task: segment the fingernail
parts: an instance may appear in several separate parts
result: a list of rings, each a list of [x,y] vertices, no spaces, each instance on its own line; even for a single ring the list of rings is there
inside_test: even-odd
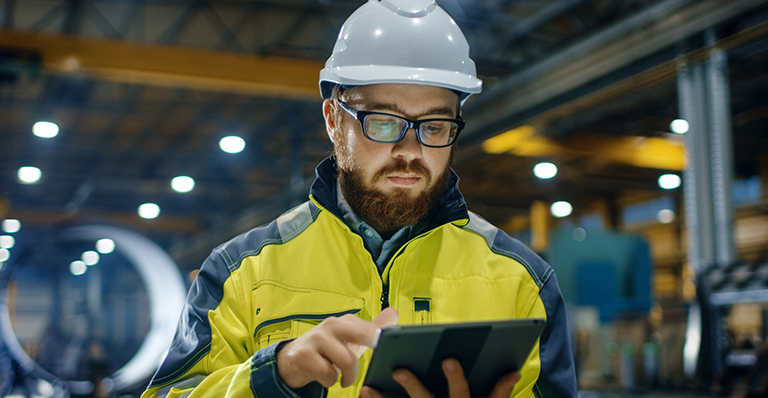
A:
[[[447,360],[444,362],[446,370],[450,372],[454,372],[457,371],[457,366],[455,361],[451,360]]]
[[[393,378],[397,381],[402,382],[406,382],[408,379],[408,375],[404,372],[396,372],[393,374]]]

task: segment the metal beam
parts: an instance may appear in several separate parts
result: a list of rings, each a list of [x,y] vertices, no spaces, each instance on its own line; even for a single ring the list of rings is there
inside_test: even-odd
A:
[[[3,15],[4,13],[3,19],[2,26],[9,28],[13,26],[14,17],[15,11],[15,0],[5,0],[3,7]]]
[[[488,88],[485,92],[468,102],[464,110],[465,118],[472,121],[462,135],[463,139],[475,142],[497,133],[502,130],[525,122],[526,114],[532,109],[608,74],[615,72],[688,37],[765,4],[765,0],[737,0],[726,2],[714,0],[693,1],[689,0],[666,0],[620,21],[573,45]]]
[[[186,8],[178,17],[164,32],[159,39],[159,43],[164,44],[171,44],[190,22],[198,11],[205,0],[193,0],[191,3],[187,4]]]
[[[583,157],[598,161],[616,164],[626,164],[638,167],[682,171],[685,162],[682,142],[662,138],[644,137],[628,137],[593,134],[595,135],[582,134],[576,139],[569,140],[565,142],[558,142],[539,135],[533,126],[522,126],[484,141],[483,146],[485,152],[494,154],[507,153],[518,156],[539,158],[560,157]]]
[[[521,38],[529,34],[547,22],[567,12],[572,8],[580,4],[584,0],[563,0],[551,4],[542,8],[540,11],[516,24],[510,29],[502,33],[500,38],[495,41],[495,44],[500,47],[499,55],[503,54],[507,49]]]
[[[48,226],[66,222],[83,222],[92,221],[96,219],[109,220],[141,230],[146,230],[155,233],[167,233],[190,234],[200,233],[203,229],[197,220],[192,217],[175,216],[163,215],[162,220],[143,220],[134,212],[126,212],[120,213],[112,211],[94,210],[79,211],[75,216],[65,210],[57,209],[44,209],[18,206],[14,206],[6,213],[5,217],[19,219],[23,225],[38,226]]]
[[[269,56],[258,56],[206,50],[133,43],[66,35],[57,35],[0,29],[0,48],[16,48],[35,51],[42,55],[45,72],[55,74],[78,74],[100,79],[140,84],[245,94],[296,99],[320,99],[317,84],[319,71],[323,68],[323,63]]]
[[[66,34],[77,34],[80,30],[84,20],[83,5],[83,0],[68,0],[65,12],[64,20],[61,29],[61,33]]]

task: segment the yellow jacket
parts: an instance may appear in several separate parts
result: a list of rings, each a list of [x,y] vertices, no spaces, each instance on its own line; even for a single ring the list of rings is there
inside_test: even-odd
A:
[[[326,391],[316,382],[296,392],[289,390],[277,376],[275,343],[299,336],[327,317],[351,313],[370,321],[387,305],[399,310],[399,324],[429,323],[534,317],[547,319],[547,324],[538,344],[521,371],[522,377],[512,396],[524,397],[576,396],[575,376],[562,299],[553,269],[522,244],[467,210],[453,174],[451,187],[425,231],[402,246],[392,257],[381,275],[363,241],[341,218],[336,203],[335,165],[331,158],[318,165],[318,178],[313,185],[309,201],[284,214],[271,223],[243,234],[215,249],[203,265],[191,289],[174,339],[166,358],[142,397],[226,397],[284,397],[313,396],[358,397],[371,351],[363,355],[358,380],[351,388],[343,389],[337,384]]]

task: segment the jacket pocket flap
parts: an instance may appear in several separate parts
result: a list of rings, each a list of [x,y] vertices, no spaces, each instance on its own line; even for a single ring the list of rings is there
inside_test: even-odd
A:
[[[255,319],[256,326],[254,330],[254,338],[260,330],[271,325],[294,320],[314,321],[318,322],[330,316],[339,316],[347,314],[357,314],[364,308],[365,300],[362,298],[319,289],[293,286],[271,280],[263,280],[253,285],[252,291],[253,302],[257,304]]]

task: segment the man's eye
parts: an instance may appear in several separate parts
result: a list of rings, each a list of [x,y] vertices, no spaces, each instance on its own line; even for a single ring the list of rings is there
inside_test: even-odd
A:
[[[368,121],[368,132],[378,137],[390,137],[399,135],[400,130],[399,125],[396,121],[390,120],[378,120],[374,119]]]
[[[434,135],[445,133],[447,129],[444,123],[430,123],[428,124],[423,124],[421,128],[423,132],[428,133]]]

